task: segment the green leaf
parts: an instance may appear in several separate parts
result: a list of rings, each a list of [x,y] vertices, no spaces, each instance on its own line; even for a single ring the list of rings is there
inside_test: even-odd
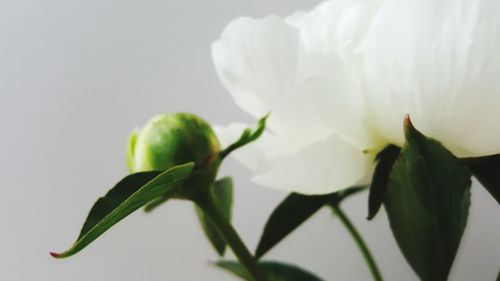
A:
[[[390,172],[394,163],[398,157],[400,152],[400,148],[393,145],[389,145],[377,155],[376,159],[377,163],[369,190],[368,205],[368,214],[367,219],[371,220],[371,219],[375,217],[383,202],[388,185]]]
[[[229,223],[231,220],[233,196],[233,185],[232,180],[229,176],[220,180],[216,181],[212,188],[214,200],[221,211],[225,218]],[[195,205],[195,209],[199,220],[205,234],[212,244],[213,246],[220,256],[223,256],[226,248],[226,240],[210,217],[202,209]]]
[[[220,159],[224,159],[227,156],[233,151],[247,144],[256,140],[261,136],[265,129],[266,125],[266,121],[269,115],[269,114],[259,119],[256,130],[253,130],[249,128],[245,129],[239,139],[221,152],[220,155]]]
[[[473,174],[478,180],[489,192],[500,205],[500,155],[496,155],[488,156],[486,157],[474,158],[471,165],[469,166],[473,173]]]
[[[354,186],[356,187],[352,187],[341,190],[330,194],[330,199],[329,197],[328,205],[332,206],[339,205],[342,201],[348,197],[366,189],[368,188],[365,186]]]
[[[404,256],[421,280],[445,281],[447,278],[455,257],[466,224],[470,202],[470,195],[471,175],[469,170],[461,164],[457,158],[438,142],[423,135],[413,127],[408,117],[405,118],[405,134],[406,142],[399,157],[395,163],[389,178],[389,185],[386,195],[385,206],[393,234]]]
[[[145,172],[133,174],[126,177],[122,180],[103,197],[99,198],[92,208],[77,240],[70,249],[62,253],[51,253],[52,257],[63,258],[76,254],[114,225],[133,212],[155,198],[173,189],[181,184],[192,172],[195,163],[188,163],[171,168],[164,172]]]
[[[318,195],[310,196],[292,193],[285,198],[277,207],[270,216],[264,228],[264,230],[256,250],[256,257],[260,258],[314,214],[322,207],[326,204],[337,204],[350,195],[364,189],[360,187],[354,187],[345,190],[325,195]]]
[[[144,211],[147,213],[149,213],[151,212],[161,205],[167,201],[172,197],[170,192],[166,194],[160,195],[160,196],[147,203],[144,207]]]
[[[298,267],[293,265],[274,261],[263,261],[258,263],[258,265],[267,275],[269,279],[268,281],[321,281],[323,280],[313,274]],[[217,266],[226,270],[230,272],[244,280],[251,281],[255,281],[252,277],[248,272],[245,267],[238,262],[228,261],[220,261],[216,263]]]

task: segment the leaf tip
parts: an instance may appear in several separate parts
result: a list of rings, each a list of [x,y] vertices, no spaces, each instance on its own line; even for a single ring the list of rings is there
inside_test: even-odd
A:
[[[260,119],[263,120],[265,122],[266,122],[268,118],[271,114],[271,112],[269,111]]]
[[[222,246],[219,250],[218,248],[217,251],[220,257],[224,257],[226,250],[226,244],[224,244],[223,247]]]
[[[423,136],[414,126],[409,114],[405,114],[403,124],[404,128],[404,132],[405,138],[407,142],[411,142],[411,140],[416,138],[420,138]]]
[[[60,253],[53,252],[49,252],[50,256],[52,256],[54,258],[62,258],[62,254]]]
[[[411,121],[409,113],[408,113],[404,115],[404,120],[403,124],[405,128],[409,129],[413,128],[413,125]]]

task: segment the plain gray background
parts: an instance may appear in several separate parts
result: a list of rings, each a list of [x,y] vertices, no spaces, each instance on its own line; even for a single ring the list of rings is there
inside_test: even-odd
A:
[[[54,260],[48,254],[49,250],[63,251],[74,241],[92,203],[126,173],[124,146],[130,129],[143,125],[151,116],[161,112],[187,111],[199,114],[214,123],[227,124],[233,121],[252,121],[239,110],[217,80],[211,61],[210,46],[230,20],[242,15],[259,17],[273,13],[285,15],[297,9],[310,9],[318,2],[310,0],[280,1],[251,0],[115,1],[1,1],[0,6],[0,199],[0,280],[11,281],[47,280],[106,280],[115,281],[138,280],[234,280],[209,264],[218,258],[200,231],[191,205],[186,202],[170,202],[149,216],[139,211],[119,224],[78,255],[66,260]],[[370,280],[370,275],[355,245],[336,219],[325,208],[267,256],[299,264],[328,280]],[[498,204],[482,189],[475,184],[468,226],[450,280],[494,280],[500,264],[500,229]],[[231,159],[224,163],[221,175],[234,175],[236,186],[234,223],[252,250],[256,244],[267,216],[285,194],[254,185],[249,181],[250,173]],[[345,202],[344,207],[365,236],[387,280],[417,280],[396,247],[383,212],[371,223],[365,220],[367,194],[363,193]]]

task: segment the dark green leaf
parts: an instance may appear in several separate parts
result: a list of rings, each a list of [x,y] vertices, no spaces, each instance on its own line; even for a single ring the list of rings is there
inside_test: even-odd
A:
[[[256,250],[256,257],[260,258],[310,217],[326,204],[330,195],[308,196],[292,193],[283,200],[273,212],[269,218],[266,224],[262,235]]]
[[[415,129],[407,117],[405,121],[405,134],[406,142],[390,174],[389,185],[384,203],[393,233],[403,254],[418,276],[423,280],[442,281],[446,280],[452,265],[466,224],[470,202],[470,171],[466,168],[444,147],[437,141],[427,138]]]
[[[486,157],[474,158],[475,161],[472,161],[471,165],[469,166],[473,173],[473,174],[479,181],[489,192],[500,205],[500,155],[496,155],[488,156]]]
[[[269,279],[268,281],[321,281],[322,279],[296,266],[284,263],[272,261],[263,261],[258,264],[261,269],[266,273]],[[220,261],[216,263],[217,266],[226,270],[234,274],[244,280],[251,281],[255,281],[248,272],[245,267],[238,262],[228,261]]]
[[[368,187],[364,186],[356,186],[354,187],[346,188],[346,189],[332,193],[331,192],[330,197],[328,201],[328,205],[332,206],[339,205],[342,201],[348,197],[366,189]]]
[[[249,128],[245,129],[239,139],[221,152],[220,154],[220,158],[223,159],[233,151],[249,143],[254,141],[260,137],[264,131],[266,126],[266,121],[269,115],[269,114],[262,118],[258,121],[257,128],[253,130]]]
[[[194,168],[194,163],[188,163],[186,164],[174,167],[164,172],[146,172],[133,174],[126,177],[121,181],[104,196],[99,199],[92,208],[77,240],[70,249],[60,254],[54,253],[50,254],[57,258],[61,258],[68,257],[75,254],[84,248],[110,228],[128,215],[153,199],[172,190],[188,178]]]
[[[161,171],[151,171],[149,172],[142,172],[129,175],[123,179],[110,190],[108,192],[105,196],[98,199],[91,209],[83,226],[77,239],[78,241],[111,212],[140,188],[161,174]]]
[[[171,198],[171,194],[169,193],[168,193],[160,196],[147,203],[144,207],[144,211],[148,213],[151,212],[161,205],[167,201]]]
[[[232,205],[233,199],[233,195],[232,178],[227,177],[220,180],[216,181],[212,188],[214,200],[221,211],[225,218],[229,222],[231,221]],[[205,212],[195,205],[196,212],[198,216],[201,225],[207,237],[211,242],[214,247],[220,256],[223,256],[226,248],[226,241],[224,237],[220,232],[217,227],[209,216]]]
[[[272,248],[303,223],[326,204],[337,204],[348,196],[364,189],[359,187],[354,187],[348,189],[330,194],[309,196],[295,193],[292,193],[285,198],[277,207],[270,216],[266,224],[262,235],[256,250],[256,257],[260,258]]]
[[[377,155],[376,159],[377,163],[369,190],[368,203],[368,215],[367,219],[372,220],[370,219],[374,218],[381,206],[384,199],[388,184],[389,179],[389,175],[391,171],[393,165],[399,155],[400,151],[399,147],[393,145],[389,145]]]

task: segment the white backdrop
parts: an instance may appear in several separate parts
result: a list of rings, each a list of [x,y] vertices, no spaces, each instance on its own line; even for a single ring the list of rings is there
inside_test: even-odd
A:
[[[111,281],[144,280],[159,281],[234,280],[209,264],[218,258],[201,233],[191,206],[185,202],[170,202],[149,216],[139,211],[119,224],[78,255],[66,260],[54,260],[47,254],[51,250],[63,250],[73,243],[92,203],[126,173],[124,146],[130,130],[145,123],[153,114],[169,111],[187,111],[199,114],[214,123],[226,124],[232,121],[252,121],[239,111],[217,80],[210,58],[210,45],[230,20],[241,15],[262,16],[273,13],[284,15],[297,9],[310,9],[317,1],[310,0],[267,0],[89,1],[47,1],[0,0],[0,270],[0,280],[11,281],[107,280]],[[271,252],[267,258],[284,260],[300,264],[328,280],[370,280],[370,275],[355,245],[336,219],[325,209],[318,214]],[[473,201],[468,226],[450,280],[494,280],[500,264],[500,238],[499,206],[483,189],[476,185],[473,189]],[[250,174],[232,159],[224,164],[222,175],[234,175],[236,186],[234,222],[251,249],[255,247],[266,218],[285,194],[254,185],[249,180]],[[369,243],[387,280],[417,280],[396,247],[383,212],[371,223],[365,220],[367,194],[363,193],[347,201],[344,206]]]

